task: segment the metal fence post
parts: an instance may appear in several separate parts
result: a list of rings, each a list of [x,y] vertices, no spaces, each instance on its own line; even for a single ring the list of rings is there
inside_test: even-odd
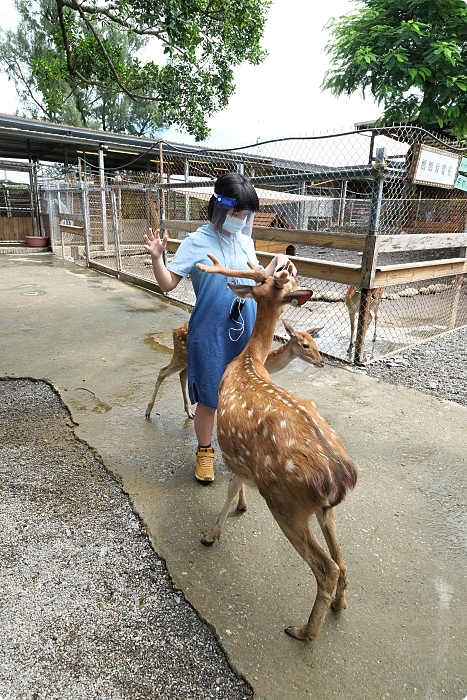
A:
[[[110,193],[111,206],[112,220],[112,224],[114,239],[117,272],[121,272],[122,268],[121,254],[120,247],[119,232],[118,217],[117,202],[114,188],[111,188]]]
[[[83,231],[85,251],[86,266],[89,267],[90,257],[90,225],[89,202],[89,196],[87,183],[84,179],[81,184],[82,188],[81,191],[81,195],[83,219]]]
[[[107,220],[106,201],[105,177],[104,162],[104,145],[99,144],[98,156],[100,185],[101,199],[102,221],[103,243],[104,252],[108,250]]]

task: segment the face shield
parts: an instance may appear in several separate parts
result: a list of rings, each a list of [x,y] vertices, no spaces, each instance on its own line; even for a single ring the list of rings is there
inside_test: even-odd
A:
[[[237,200],[220,194],[214,194],[215,200],[211,220],[212,227],[219,232],[228,235],[240,233],[251,237],[254,218],[254,212],[248,209],[236,210]]]

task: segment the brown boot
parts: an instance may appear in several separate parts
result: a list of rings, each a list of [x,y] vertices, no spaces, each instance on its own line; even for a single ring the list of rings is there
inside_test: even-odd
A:
[[[208,483],[214,481],[214,448],[199,448],[196,457],[195,477],[199,482]]]

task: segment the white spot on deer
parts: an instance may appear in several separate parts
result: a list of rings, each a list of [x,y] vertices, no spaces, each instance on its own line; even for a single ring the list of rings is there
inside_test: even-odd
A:
[[[244,448],[244,451],[247,456],[250,456],[251,454],[250,450],[246,448]]]
[[[285,442],[286,447],[289,448],[295,444],[295,439],[291,438]]]
[[[253,414],[254,413],[252,409],[249,409],[247,413],[248,417],[251,417]]]
[[[271,463],[271,459],[270,455],[266,455],[264,459],[264,462],[265,466],[269,466]]]
[[[286,471],[291,472],[294,470],[295,466],[292,460],[287,460],[285,466]]]
[[[243,409],[246,408],[247,404],[248,403],[244,401],[241,405],[242,410]]]
[[[281,420],[280,425],[281,428],[285,428],[286,426],[286,422],[285,420]]]
[[[266,437],[268,435],[268,431],[266,427],[264,427],[262,432],[264,437]]]
[[[269,472],[270,478],[275,481],[277,481],[277,476],[274,472],[274,471],[270,469]]]

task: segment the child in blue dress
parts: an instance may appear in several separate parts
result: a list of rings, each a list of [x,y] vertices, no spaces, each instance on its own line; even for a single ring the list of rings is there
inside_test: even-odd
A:
[[[149,230],[144,247],[151,257],[155,277],[162,292],[171,292],[183,277],[190,276],[196,299],[189,323],[188,338],[188,385],[190,401],[196,404],[194,426],[198,442],[195,477],[199,482],[208,483],[214,481],[214,452],[211,443],[218,398],[218,387],[227,364],[242,352],[252,332],[256,315],[256,305],[253,299],[239,300],[227,286],[228,279],[220,275],[207,275],[196,268],[197,263],[212,264],[206,254],[211,253],[230,269],[248,269],[248,261],[259,267],[251,234],[254,213],[260,209],[256,191],[248,178],[240,173],[232,172],[221,176],[215,182],[213,195],[208,206],[209,223],[189,234],[181,243],[171,263],[166,267],[163,260],[163,253],[167,245],[168,235],[160,238],[158,229],[155,233]],[[289,260],[284,254],[278,254],[264,270],[271,276],[277,267],[285,265]],[[252,280],[236,279],[238,283],[253,284]]]

